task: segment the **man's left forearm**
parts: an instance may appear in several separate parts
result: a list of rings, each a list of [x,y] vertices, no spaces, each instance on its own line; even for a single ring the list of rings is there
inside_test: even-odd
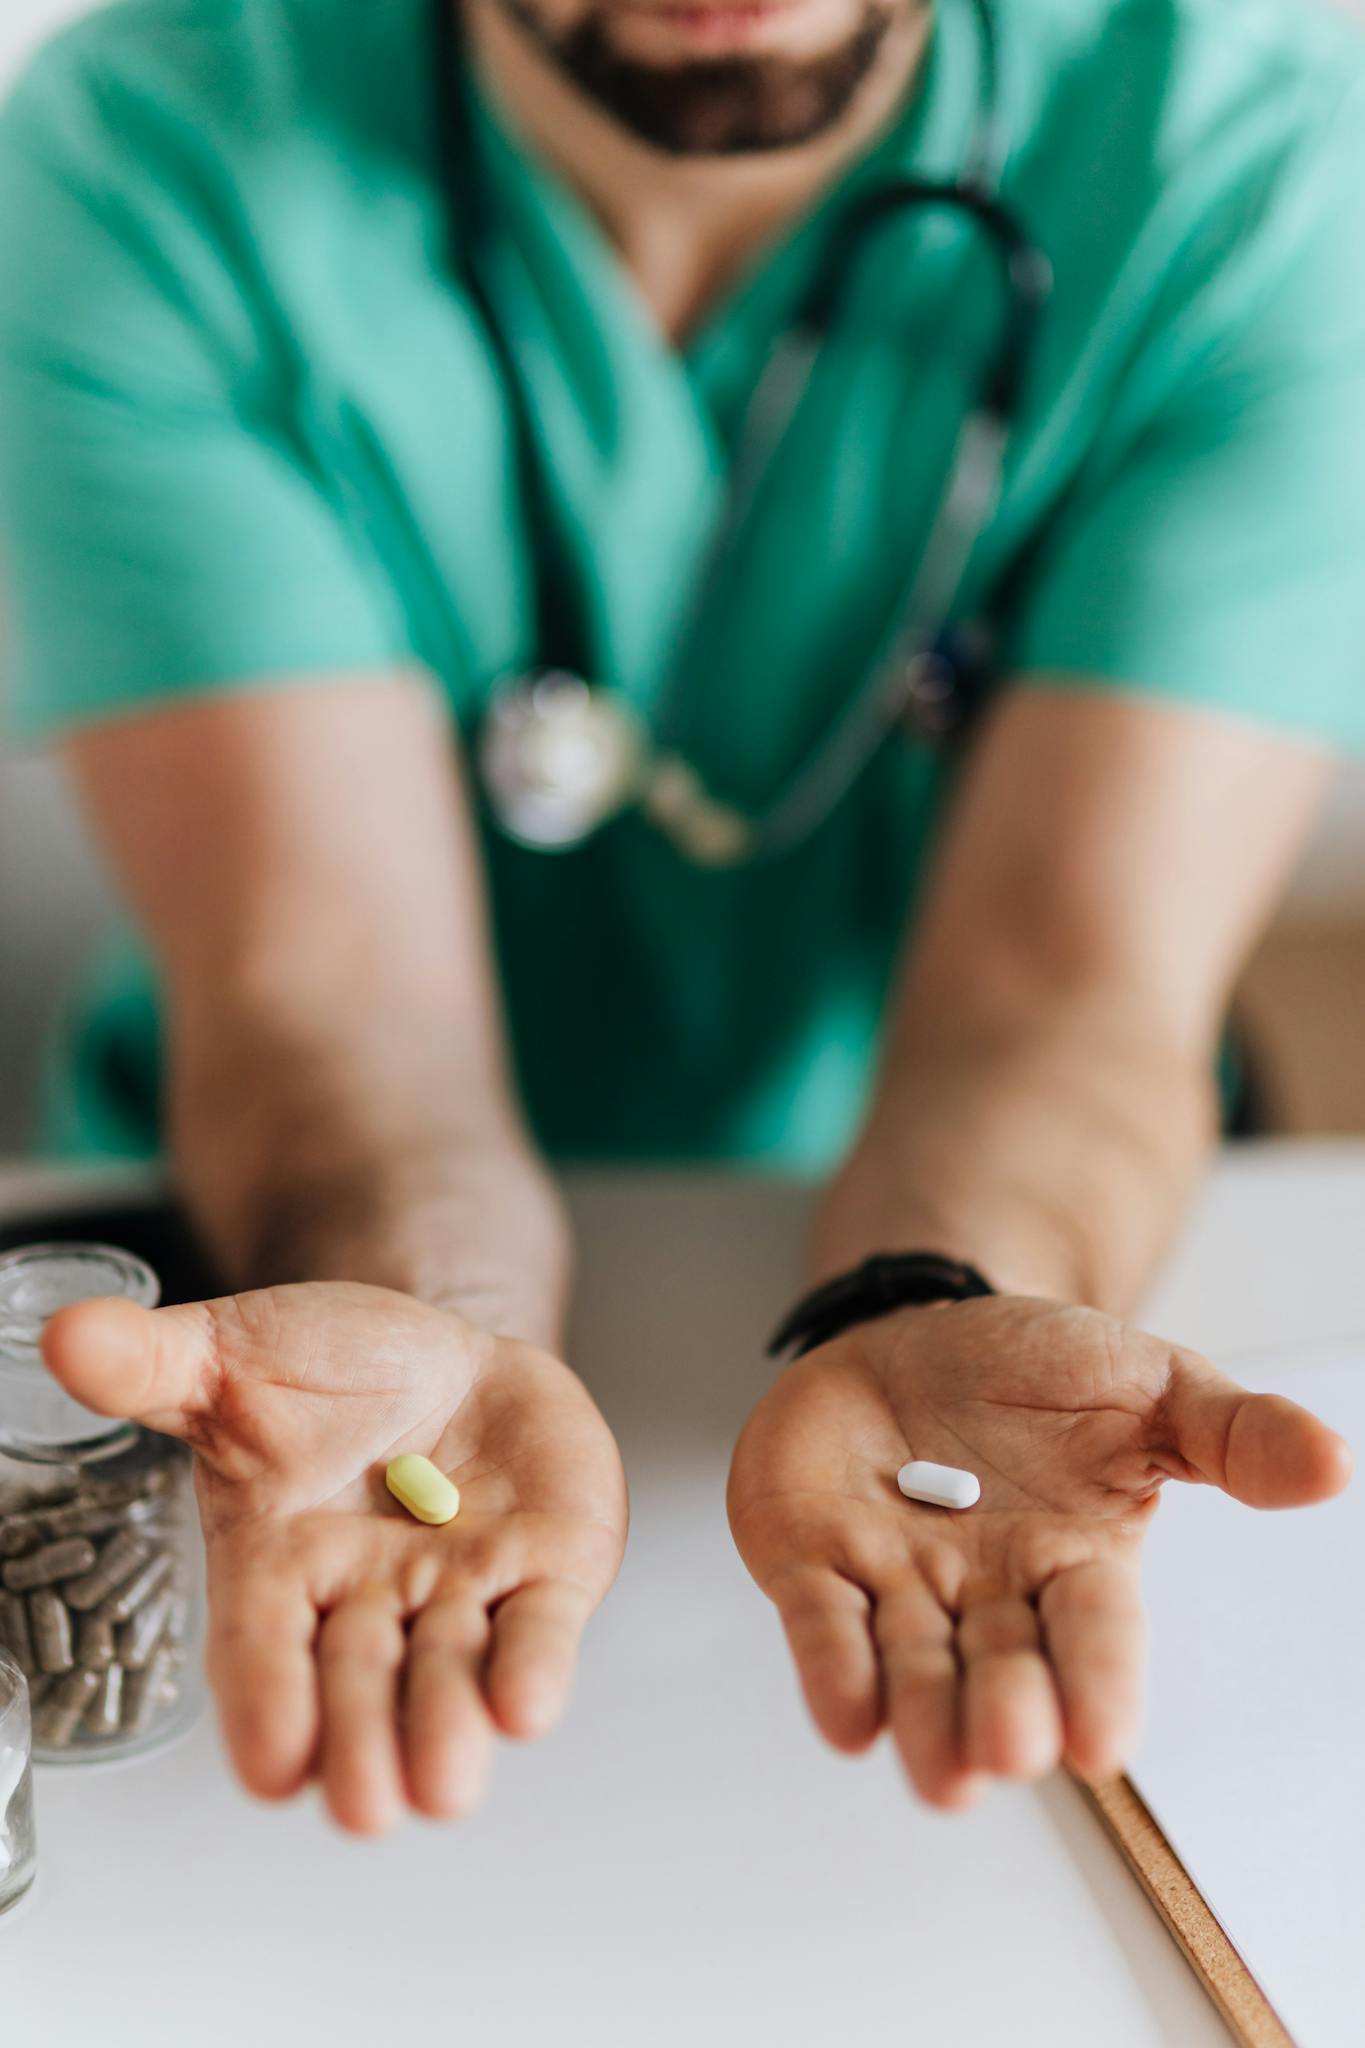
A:
[[[810,1248],[812,1279],[828,1278],[875,1251],[934,1249],[972,1262],[1003,1291],[1052,1297],[1131,1316],[1182,1218],[1217,1133],[1212,1053],[1164,1043],[1160,1033],[1096,992],[1083,990],[1005,1012],[981,1003],[911,1005],[901,1017],[860,1140],[818,1207]]]
[[[1215,1071],[1218,1037],[1240,969],[1275,906],[1323,794],[1330,766],[1320,753],[1253,724],[1177,709],[1138,693],[1052,688],[1036,675],[1027,689],[1003,689],[966,759],[888,1019],[887,1047],[871,1113],[851,1159],[820,1206],[812,1251],[817,1274],[839,1270],[877,1249],[935,1247],[977,1264],[998,1287],[1133,1313],[1179,1224],[1217,1133]]]

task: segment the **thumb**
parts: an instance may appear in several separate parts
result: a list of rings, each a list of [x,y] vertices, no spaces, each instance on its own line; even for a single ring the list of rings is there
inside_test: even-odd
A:
[[[1159,1408],[1159,1445],[1189,1469],[1187,1476],[1213,1484],[1247,1505],[1269,1509],[1309,1505],[1335,1496],[1350,1482],[1352,1453],[1344,1440],[1309,1411],[1279,1394],[1252,1394],[1193,1353],[1176,1352],[1165,1398]]]
[[[49,1370],[71,1396],[97,1413],[136,1420],[166,1434],[187,1435],[193,1414],[209,1404],[215,1375],[211,1312],[204,1304],[150,1310],[121,1299],[98,1299],[63,1308],[49,1320],[43,1332],[42,1351]]]

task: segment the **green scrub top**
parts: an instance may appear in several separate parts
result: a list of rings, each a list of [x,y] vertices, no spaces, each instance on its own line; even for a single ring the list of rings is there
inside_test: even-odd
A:
[[[420,667],[467,734],[495,677],[536,657],[528,538],[499,363],[450,261],[465,195],[442,186],[430,0],[123,0],[57,38],[31,65],[0,118],[0,555],[12,726],[34,738],[257,681]],[[1365,738],[1365,58],[1357,31],[1295,0],[997,0],[1006,197],[1051,256],[1057,284],[1000,508],[970,565],[969,600],[1003,593],[1003,675],[1024,689],[1039,675],[1225,711],[1333,744]],[[482,821],[495,931],[520,1083],[538,1137],[554,1158],[725,1158],[810,1175],[837,1162],[863,1110],[888,979],[953,778],[924,745],[898,737],[804,848],[773,864],[729,873],[694,869],[636,818],[563,857],[518,850]],[[486,280],[529,378],[549,509],[583,590],[597,673],[649,707],[719,500],[745,401],[850,192],[894,175],[955,176],[983,91],[983,48],[968,0],[941,0],[928,60],[898,120],[817,210],[767,254],[678,350],[663,342],[596,221],[484,99],[473,114],[496,238]],[[805,406],[691,652],[691,754],[716,793],[758,810],[783,788],[862,677],[927,529],[999,301],[991,265],[958,223],[916,218],[859,251]],[[124,941],[102,961],[54,1052],[49,1137],[67,1151],[143,1151],[157,1142],[158,1008],[147,963]]]

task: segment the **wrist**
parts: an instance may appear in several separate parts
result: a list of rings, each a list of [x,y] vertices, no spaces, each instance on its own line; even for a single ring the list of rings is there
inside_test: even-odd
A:
[[[943,1306],[996,1296],[997,1291],[978,1268],[922,1250],[877,1254],[811,1290],[790,1311],[768,1344],[769,1355],[788,1353],[799,1358],[855,1328],[903,1310]]]
[[[810,1286],[816,1286],[879,1254],[912,1250],[967,1264],[987,1275],[998,1293],[1069,1302],[1093,1302],[1100,1287],[1094,1258],[1083,1228],[1038,1192],[999,1182],[957,1194],[949,1187],[927,1195],[901,1161],[887,1157],[881,1146],[860,1146],[826,1190],[815,1211],[808,1240],[806,1266]]]
[[[1127,1032],[1118,1050],[1090,1034],[1047,1029],[974,1043],[969,1019],[951,1043],[921,1034],[888,1063],[857,1144],[820,1205],[810,1243],[813,1275],[837,1271],[878,1249],[921,1245],[979,1265],[1005,1293],[1090,1305],[1123,1316],[1133,1314],[1207,1158],[1215,1126],[1207,1063],[1163,1048],[1160,1032]]]
[[[575,1260],[572,1232],[562,1193],[542,1163],[529,1149],[516,1145],[481,1157],[464,1153],[447,1181],[407,1213],[389,1239],[401,1242],[401,1256],[410,1273],[408,1291],[457,1314],[492,1335],[515,1339],[562,1357]]]
[[[562,1195],[538,1157],[513,1137],[396,1148],[381,1158],[359,1157],[255,1177],[249,1201],[235,1205],[236,1228],[211,1201],[197,1200],[192,1175],[184,1176],[207,1241],[217,1250],[232,1285],[242,1288],[307,1281],[352,1281],[392,1289],[451,1313],[494,1335],[517,1339],[560,1353],[574,1268],[572,1235]]]

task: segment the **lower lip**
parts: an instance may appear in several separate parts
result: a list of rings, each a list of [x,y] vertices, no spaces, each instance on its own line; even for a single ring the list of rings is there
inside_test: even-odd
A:
[[[695,46],[714,49],[740,47],[762,40],[794,10],[789,4],[745,7],[688,7],[639,9],[638,14],[662,25]]]

